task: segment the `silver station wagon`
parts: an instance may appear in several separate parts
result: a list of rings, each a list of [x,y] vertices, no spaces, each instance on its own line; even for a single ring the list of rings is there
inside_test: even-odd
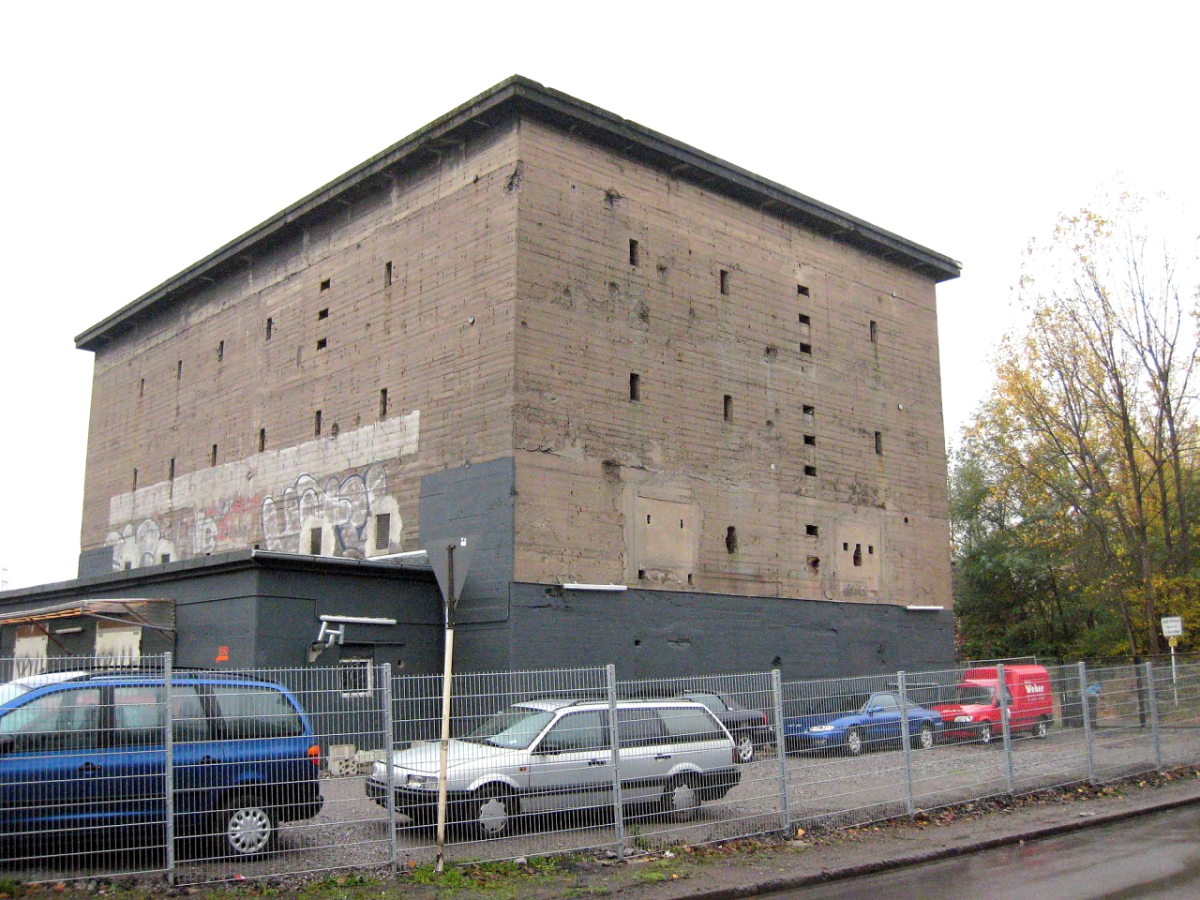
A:
[[[700,802],[722,799],[741,777],[734,742],[722,723],[703,705],[685,700],[621,700],[616,707],[619,750],[614,766],[608,702],[600,700],[541,699],[519,702],[494,715],[466,737],[450,740],[447,787],[449,821],[472,828],[480,838],[501,837],[512,830],[517,817],[612,808],[615,767],[619,767],[623,805],[672,815],[678,822],[692,819]],[[436,820],[440,742],[432,741],[392,754],[395,809],[423,825]],[[366,784],[367,795],[387,806],[387,762],[377,762]]]

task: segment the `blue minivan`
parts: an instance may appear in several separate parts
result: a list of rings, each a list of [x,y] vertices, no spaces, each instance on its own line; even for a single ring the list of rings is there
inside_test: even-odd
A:
[[[0,685],[0,838],[51,838],[68,833],[121,834],[127,826],[164,826],[166,819],[166,683],[162,672],[109,670],[61,672],[31,675]],[[307,716],[291,692],[279,684],[217,672],[181,671],[172,674],[170,690],[173,803],[177,836],[219,836],[225,852],[242,857],[270,850],[280,823],[311,818],[323,807],[318,783],[320,751]]]

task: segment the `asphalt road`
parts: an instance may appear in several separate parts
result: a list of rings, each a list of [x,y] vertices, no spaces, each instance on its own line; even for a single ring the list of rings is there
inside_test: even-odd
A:
[[[889,900],[924,900],[935,896],[993,897],[1015,900],[1193,900],[1200,894],[1200,808],[1192,806],[1158,813],[1057,838],[1051,838],[871,876],[771,895],[778,900],[833,900],[837,898],[885,897]]]

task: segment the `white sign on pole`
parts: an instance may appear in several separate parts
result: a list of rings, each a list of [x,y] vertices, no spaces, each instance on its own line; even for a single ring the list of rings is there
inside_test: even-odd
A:
[[[1182,617],[1162,617],[1161,621],[1163,637],[1180,637],[1183,633]]]

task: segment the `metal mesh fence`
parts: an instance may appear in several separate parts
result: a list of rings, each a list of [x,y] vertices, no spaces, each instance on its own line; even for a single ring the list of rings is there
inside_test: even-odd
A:
[[[983,798],[1087,781],[1100,782],[1157,768],[1200,761],[1200,662],[1045,666],[1014,660],[936,671],[781,683],[778,672],[618,681],[615,668],[455,675],[452,684],[445,781],[440,780],[443,678],[426,675],[393,677],[389,667],[360,663],[327,667],[226,671],[178,670],[166,658],[0,660],[0,875],[35,881],[141,874],[189,884],[349,868],[387,871],[435,858],[439,792],[446,795],[445,854],[451,863],[589,850],[621,856],[673,844],[710,842],[804,825],[845,827]]]
[[[452,680],[450,736],[446,764],[447,859],[490,860],[582,849],[616,843],[612,821],[613,771],[608,724],[610,680],[605,669],[590,669],[457,675]],[[397,741],[391,771],[384,763],[374,766],[364,791],[379,807],[386,807],[389,784],[395,799],[398,862],[432,860],[435,850],[440,761],[441,706],[443,682],[442,676],[403,676],[395,679],[394,701]],[[552,734],[542,732],[566,709]]]

